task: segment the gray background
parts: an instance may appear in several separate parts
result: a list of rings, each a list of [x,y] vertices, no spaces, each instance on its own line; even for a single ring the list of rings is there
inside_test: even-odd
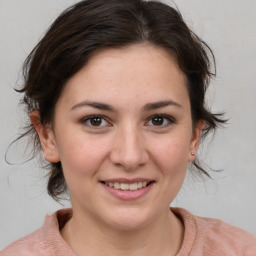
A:
[[[256,88],[255,84],[256,36],[255,28],[256,22],[256,0],[175,0],[189,26],[197,32],[213,49],[216,55],[218,76],[212,83],[208,94],[209,104],[213,111],[226,111],[230,120],[226,129],[219,130],[210,144],[205,143],[201,149],[201,158],[213,168],[225,170],[218,174],[214,174],[214,180],[199,181],[196,177],[189,175],[177,199],[173,202],[174,206],[184,207],[198,215],[216,217],[247,230],[256,236],[256,206],[255,202],[256,188],[255,184],[256,178],[256,127],[255,102]],[[19,75],[22,62],[60,11],[76,1],[66,0],[0,0],[0,106],[1,110],[0,159],[1,168],[0,175],[0,248],[4,247],[11,242],[31,232],[42,224],[45,215],[59,208],[68,206],[68,202],[61,206],[48,197],[46,191],[45,171],[39,169],[36,162],[20,164],[24,158],[22,151],[23,143],[11,148],[8,154],[8,159],[17,164],[9,166],[3,159],[8,146],[18,133],[20,125],[24,120],[23,112],[18,105],[19,95],[13,90],[14,86],[21,83]]]

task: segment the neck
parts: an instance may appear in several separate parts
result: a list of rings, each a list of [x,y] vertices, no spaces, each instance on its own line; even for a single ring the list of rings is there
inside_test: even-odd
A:
[[[145,255],[149,256],[152,255],[165,256],[176,255],[181,247],[184,230],[182,222],[169,210],[166,214],[162,216],[156,221],[149,223],[141,228],[129,230],[119,230],[103,224],[98,221],[100,220],[93,219],[93,216],[84,218],[78,216],[74,213],[72,218],[64,227],[61,231],[62,236],[78,256],[90,255],[133,256]]]

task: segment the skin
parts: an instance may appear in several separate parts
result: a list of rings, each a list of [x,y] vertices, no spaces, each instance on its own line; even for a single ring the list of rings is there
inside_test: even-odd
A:
[[[40,116],[35,110],[31,115],[31,120],[39,134],[44,153],[45,159],[50,162],[56,162],[61,161],[65,178],[69,188],[73,210],[73,216],[61,231],[63,237],[78,255],[104,255],[107,251],[111,255],[176,255],[182,244],[184,229],[180,220],[170,211],[169,206],[182,186],[187,168],[187,164],[195,159],[195,153],[199,145],[200,135],[204,122],[200,121],[193,127],[191,117],[191,111],[185,76],[178,66],[175,58],[164,50],[147,44],[135,45],[120,49],[110,49],[104,50],[94,55],[86,65],[68,81],[56,105],[54,120],[52,124],[44,125],[40,124]],[[115,197],[102,185],[101,181],[121,178],[129,179],[140,178],[153,180],[151,188],[144,196],[131,200],[126,200]],[[90,115],[98,115],[97,120],[90,119]],[[105,105],[110,106],[107,110]]]

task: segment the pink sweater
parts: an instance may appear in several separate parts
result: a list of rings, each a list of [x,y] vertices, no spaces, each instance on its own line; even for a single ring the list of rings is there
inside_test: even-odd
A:
[[[173,212],[182,219],[185,227],[185,234],[182,246],[177,256],[239,256],[256,256],[256,237],[241,229],[230,225],[216,219],[197,217],[185,210],[180,208],[172,208]],[[76,255],[66,242],[62,238],[59,230],[62,228],[72,215],[72,209],[64,209],[46,217],[44,225],[33,233],[13,243],[0,252],[0,256],[76,256]]]

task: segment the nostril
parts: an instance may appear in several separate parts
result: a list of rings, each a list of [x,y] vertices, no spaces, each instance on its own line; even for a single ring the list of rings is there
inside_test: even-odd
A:
[[[127,130],[126,132],[126,128],[120,131],[123,133],[120,133],[118,137],[116,137],[113,141],[112,147],[109,155],[110,159],[110,160],[115,166],[120,167],[128,171],[132,171],[142,167],[146,163],[148,162],[149,158],[147,150],[146,151],[145,146],[138,135],[137,132],[132,129]]]

